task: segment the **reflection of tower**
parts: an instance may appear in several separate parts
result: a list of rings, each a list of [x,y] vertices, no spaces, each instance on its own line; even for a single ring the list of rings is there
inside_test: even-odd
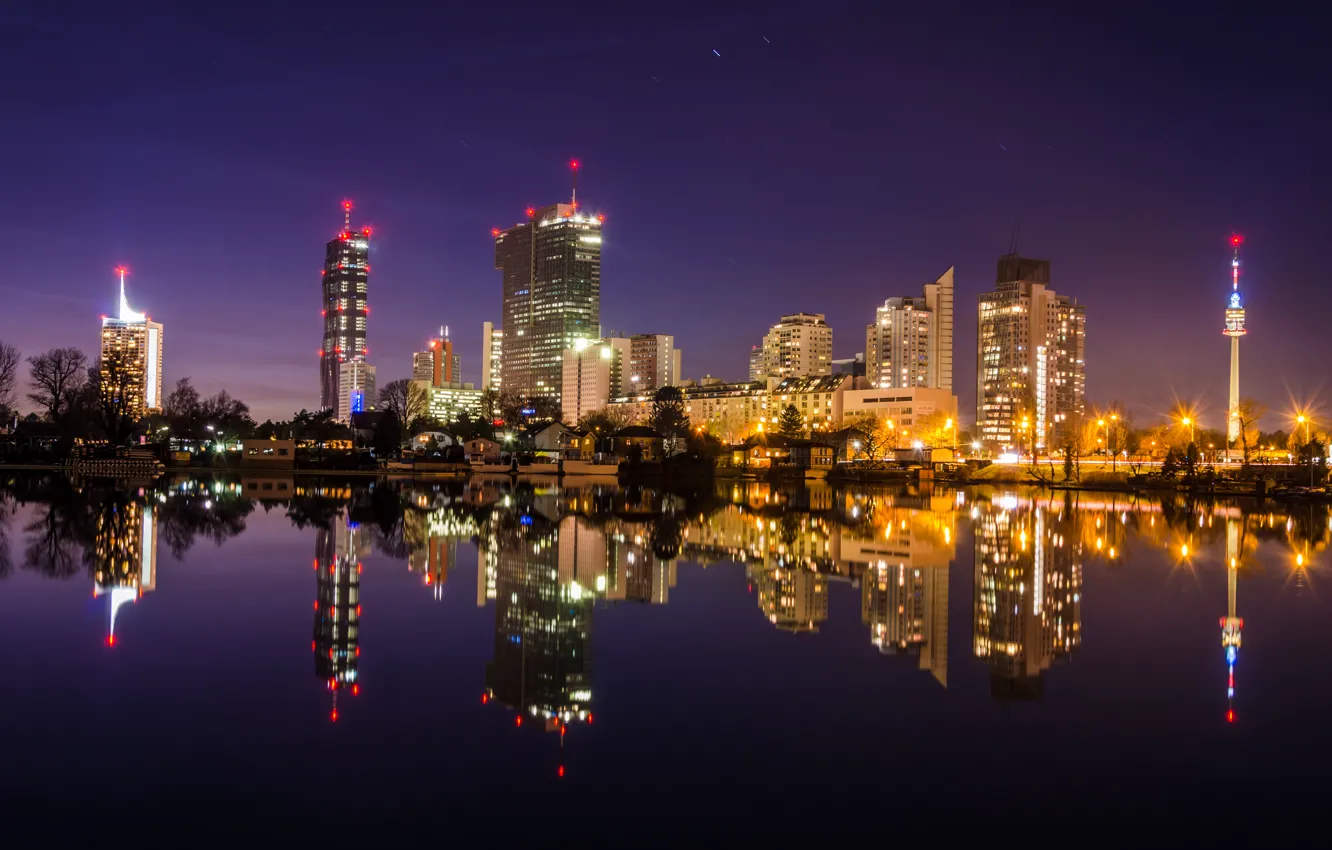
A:
[[[906,652],[918,654],[921,669],[929,670],[942,685],[947,686],[947,637],[948,567],[922,568],[904,565],[890,566],[883,560],[866,570],[862,578],[862,620],[870,629],[872,643],[885,655]]]
[[[757,599],[760,609],[770,622],[782,631],[801,632],[817,632],[821,623],[828,618],[828,597],[827,578],[822,574],[802,566],[785,567],[776,565],[758,563],[751,567],[750,578],[757,591]]]
[[[360,613],[359,590],[361,567],[359,560],[363,535],[356,523],[348,522],[336,531],[319,528],[316,532],[316,555],[314,563],[317,581],[312,647],[317,676],[326,683],[333,696],[331,720],[338,720],[337,694],[340,689],[349,688],[354,696],[358,694],[359,624]]]
[[[560,530],[538,514],[521,514],[515,527],[498,529],[492,539],[497,548],[494,658],[486,666],[486,695],[507,704],[519,712],[516,722],[521,725],[525,714],[544,722],[548,730],[561,729],[566,722],[591,719],[590,665],[592,593],[575,580],[560,581]]]
[[[478,532],[475,522],[469,517],[440,506],[428,512],[409,510],[404,513],[404,538],[409,550],[408,569],[422,574],[424,584],[433,588],[435,599],[442,599],[444,587],[457,560],[457,543],[459,539],[469,539]]]
[[[1232,262],[1232,291],[1228,299],[1223,334],[1230,337],[1231,344],[1227,438],[1232,444],[1240,438],[1239,399],[1239,339],[1246,334],[1245,321],[1245,313],[1242,297],[1238,287],[1239,269],[1238,248],[1242,241],[1241,236],[1233,235],[1230,240],[1234,251]]]
[[[116,641],[115,628],[118,612],[123,605],[134,601],[145,592],[154,590],[156,577],[157,527],[153,506],[148,504],[107,502],[97,514],[94,549],[94,598],[107,594],[110,598],[110,616],[106,644],[113,647]]]
[[[834,538],[839,562],[838,571],[860,576],[861,588],[862,622],[869,627],[871,641],[883,654],[917,653],[921,670],[928,670],[940,683],[947,687],[948,635],[948,588],[950,565],[956,554],[951,498],[946,505],[923,510],[875,504],[873,533],[838,531]]]
[[[1237,616],[1237,577],[1241,547],[1240,521],[1236,519],[1227,519],[1226,535],[1227,551],[1227,581],[1228,603],[1227,616],[1221,618],[1222,636],[1221,641],[1228,669],[1227,699],[1228,705],[1226,717],[1228,722],[1235,722],[1234,701],[1235,691],[1234,672],[1241,644],[1243,620]]]
[[[993,508],[979,517],[975,541],[974,649],[977,656],[990,661],[992,696],[1001,699],[1039,699],[1043,692],[1042,673],[1056,659],[1067,655],[1080,644],[1080,607],[1082,578],[1080,538],[1060,515],[1043,509],[1016,505],[1010,510]]]

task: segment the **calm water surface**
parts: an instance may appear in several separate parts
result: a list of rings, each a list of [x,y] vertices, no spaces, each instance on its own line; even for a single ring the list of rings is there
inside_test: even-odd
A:
[[[324,846],[430,844],[478,840],[559,846],[689,841],[950,838],[1072,846],[1171,833],[1199,842],[1321,829],[1332,753],[1332,636],[1327,509],[1017,490],[785,490],[750,484],[687,497],[605,485],[510,484],[506,478],[443,486],[302,478],[175,479],[115,488],[45,476],[9,477],[0,490],[0,638],[7,649],[0,800],[7,826],[114,845],[142,837],[295,839]]]

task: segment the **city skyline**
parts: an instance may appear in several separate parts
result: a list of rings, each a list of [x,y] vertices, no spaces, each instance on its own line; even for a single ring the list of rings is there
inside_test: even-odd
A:
[[[797,72],[792,51],[834,57],[830,32],[789,10],[757,21],[768,41],[732,21],[715,21],[719,49],[678,46],[681,24],[644,36],[612,16],[587,33],[591,54],[609,71],[604,114],[577,124],[521,98],[552,124],[557,141],[504,139],[510,121],[484,131],[482,100],[466,100],[444,131],[460,168],[429,166],[416,150],[420,121],[390,97],[374,106],[377,125],[399,126],[410,156],[393,158],[360,132],[313,155],[294,144],[297,114],[284,118],[246,60],[223,47],[220,78],[199,69],[196,129],[169,142],[154,106],[195,90],[131,67],[108,70],[116,80],[141,82],[148,108],[113,93],[110,103],[131,105],[94,141],[75,130],[101,109],[57,89],[52,130],[68,136],[53,148],[32,128],[3,141],[7,161],[30,165],[10,182],[24,237],[5,285],[11,307],[0,334],[28,355],[62,344],[95,350],[81,317],[108,311],[98,280],[121,259],[135,270],[137,299],[194,346],[173,348],[165,380],[191,376],[199,387],[245,397],[260,420],[315,405],[317,359],[294,331],[306,319],[310,245],[327,237],[327,209],[345,195],[374,211],[376,295],[372,362],[382,364],[381,382],[406,376],[422,307],[451,318],[460,350],[480,351],[480,322],[495,318],[486,232],[565,185],[568,156],[585,159],[590,194],[609,217],[603,326],[643,327],[643,292],[662,292],[650,324],[690,351],[689,377],[743,378],[745,349],[777,315],[800,310],[823,312],[836,329],[835,359],[860,351],[852,332],[874,306],[955,263],[962,307],[988,286],[990,265],[1021,221],[1020,251],[1052,259],[1065,286],[1097,319],[1087,355],[1090,401],[1124,400],[1141,415],[1166,413],[1175,399],[1205,401],[1204,422],[1224,420],[1228,384],[1214,323],[1197,309],[1219,286],[1221,240],[1233,231],[1246,234],[1247,306],[1259,323],[1245,346],[1244,384],[1274,411],[1327,389],[1301,356],[1318,333],[1315,312],[1302,308],[1323,277],[1316,229],[1328,194],[1295,179],[1323,129],[1254,96],[1271,85],[1293,93],[1310,84],[1270,59],[1291,49],[1272,27],[1221,17],[1218,27],[1245,31],[1246,52],[1220,67],[1197,36],[1141,45],[1139,66],[1127,72],[1099,59],[1131,40],[1127,19],[1094,33],[1058,20],[989,22],[987,31],[958,34],[928,14],[913,21],[920,43],[884,59],[881,21],[871,14],[864,35],[843,36],[847,60],[821,62],[811,85],[861,98],[894,78],[899,66],[943,40],[968,56],[968,77],[1000,61],[985,45],[997,33],[1025,30],[1036,53],[1070,59],[1080,48],[1095,47],[1079,67],[1089,103],[1028,130],[984,101],[1012,88],[1037,110],[1067,100],[1024,59],[967,95],[950,76],[887,88],[887,110],[908,120],[871,118],[859,143],[836,121],[821,120],[823,139],[798,131],[776,141],[766,129],[793,110],[833,118],[814,97],[773,96],[747,121],[697,106],[708,145],[660,127],[650,114],[685,108],[707,87],[741,98],[766,74],[780,81]],[[262,139],[236,127],[219,133],[206,112],[231,96],[277,122]],[[698,206],[725,240],[699,243],[672,260],[670,217]],[[819,198],[823,215],[785,219],[765,215],[780,192]],[[244,240],[251,265],[239,283],[210,245]],[[962,352],[954,376],[962,410],[974,409],[972,365]],[[867,154],[886,145],[921,175],[895,186],[896,169]],[[391,81],[402,71],[386,55],[380,32],[366,61]],[[1218,140],[1209,130],[1242,104],[1251,121]],[[839,167],[867,176],[866,181],[829,181],[823,161],[840,148]],[[470,59],[497,74],[480,99],[509,79],[503,60]],[[965,308],[957,315],[956,338],[974,339],[974,320]],[[851,60],[874,56],[871,70],[856,82]],[[1160,83],[1144,96],[1135,82],[1150,74]],[[479,363],[468,355],[465,379],[479,382]],[[752,166],[740,175],[728,169],[738,153]],[[1120,104],[1110,125],[1092,110]],[[73,36],[56,44],[56,57],[81,43]],[[34,101],[23,103],[16,117],[39,113]],[[258,311],[228,324],[251,301]],[[58,247],[77,232],[76,252]],[[277,32],[299,21],[277,16]],[[931,126],[929,151],[917,127]],[[71,194],[74,179],[93,191]],[[82,164],[62,177],[70,156]],[[1144,199],[1159,213],[1137,213]],[[367,166],[349,178],[349,161]],[[1156,299],[1146,315],[1134,305]]]

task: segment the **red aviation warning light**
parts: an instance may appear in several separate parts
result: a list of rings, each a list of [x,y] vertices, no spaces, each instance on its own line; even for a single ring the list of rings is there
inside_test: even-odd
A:
[[[1233,234],[1230,238],[1230,242],[1233,247],[1238,247],[1242,244],[1243,240],[1242,236],[1238,234]]]
[[[528,218],[534,217],[535,212],[534,208],[530,206],[526,208],[526,214]]]
[[[492,237],[498,237],[502,231],[498,228],[492,228]]]
[[[580,165],[579,161],[576,159],[572,159],[570,162],[570,168],[575,171],[579,169]]]

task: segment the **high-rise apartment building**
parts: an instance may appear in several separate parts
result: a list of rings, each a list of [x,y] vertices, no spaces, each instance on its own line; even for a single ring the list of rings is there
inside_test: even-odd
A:
[[[627,370],[627,392],[648,392],[668,386],[677,386],[681,378],[681,353],[674,346],[674,336],[665,334],[639,334],[629,337],[630,352]]]
[[[374,407],[376,396],[376,369],[362,359],[356,358],[339,363],[339,395],[336,408],[336,418],[343,422],[350,422],[351,414],[368,411]]]
[[[321,408],[334,410],[345,395],[340,388],[341,365],[352,360],[364,360],[368,352],[366,344],[368,258],[370,227],[358,232],[352,232],[350,220],[351,201],[344,201],[344,225],[338,235],[327,243],[322,278],[322,308],[324,323],[320,359]]]
[[[756,380],[769,376],[784,378],[793,377],[812,377],[832,374],[832,329],[827,325],[824,314],[799,313],[782,317],[780,322],[772,327],[763,339],[762,351],[756,364],[753,352],[750,363],[751,379]]]
[[[505,230],[495,230],[495,267],[502,272],[502,324],[505,334],[501,381],[504,388],[526,397],[558,397],[562,387],[561,355],[578,340],[591,340],[599,337],[602,217],[583,212],[575,202],[528,210],[528,220]]]
[[[483,349],[482,353],[481,380],[479,387],[482,391],[489,391],[500,392],[502,385],[501,375],[502,369],[502,341],[503,331],[496,327],[490,322],[483,322],[483,328],[482,339]]]
[[[922,297],[896,297],[887,299],[876,311],[875,322],[866,327],[866,376],[876,388],[924,387],[952,390],[953,308],[953,284],[954,268],[950,268],[933,283],[925,285]]]
[[[578,339],[574,346],[565,350],[562,357],[562,376],[561,409],[566,421],[577,422],[590,413],[604,409],[610,401],[622,395],[625,383],[625,368],[630,359],[632,347],[631,339],[609,338],[590,343]]]
[[[134,311],[130,308],[125,291],[126,270],[122,267],[117,269],[120,278],[119,311],[116,317],[103,316],[100,344],[104,386],[112,386],[107,374],[112,365],[120,371],[113,381],[122,388],[127,397],[126,413],[135,420],[148,413],[160,412],[162,406],[163,326],[149,320],[145,314]]]
[[[1059,443],[1077,427],[1084,410],[1085,378],[1084,358],[1085,316],[1083,305],[1049,289],[1050,262],[1008,254],[999,258],[996,291],[979,297],[977,384],[977,435],[992,449],[1030,451]]]

